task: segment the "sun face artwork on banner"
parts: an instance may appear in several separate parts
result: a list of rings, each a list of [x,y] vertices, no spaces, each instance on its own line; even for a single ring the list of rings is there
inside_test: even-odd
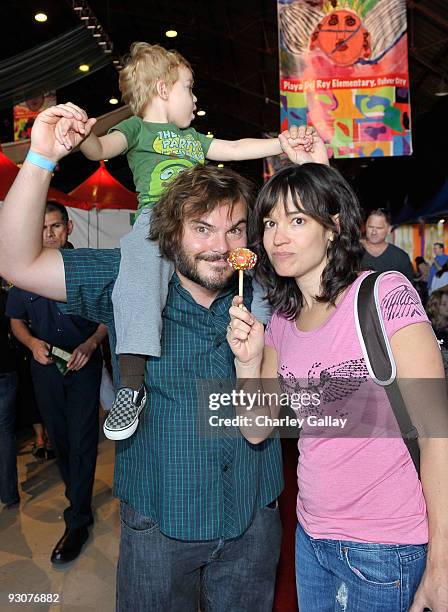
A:
[[[14,120],[14,141],[29,139],[31,135],[31,131],[34,120],[40,112],[52,106],[56,105],[56,91],[51,91],[35,97],[24,101],[14,106],[13,110]]]
[[[406,0],[278,0],[280,63],[281,130],[292,124],[313,124],[327,144],[333,157],[368,157],[406,155],[412,154],[407,43]]]

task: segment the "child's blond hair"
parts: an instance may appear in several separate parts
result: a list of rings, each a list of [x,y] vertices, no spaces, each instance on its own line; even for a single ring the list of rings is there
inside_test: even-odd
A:
[[[134,42],[130,48],[130,52],[126,59],[125,64],[119,75],[119,86],[124,102],[129,105],[134,115],[141,116],[146,106],[157,93],[157,82],[162,79],[170,89],[178,79],[178,69],[182,66],[192,71],[190,64],[181,54],[174,50],[169,51],[158,45],[153,45],[143,42]]]

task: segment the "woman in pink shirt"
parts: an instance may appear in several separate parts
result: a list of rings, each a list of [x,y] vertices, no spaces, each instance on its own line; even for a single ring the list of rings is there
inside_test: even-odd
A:
[[[296,574],[300,612],[405,612],[422,612],[426,607],[436,612],[448,611],[448,437],[420,437],[421,481],[403,441],[384,390],[371,381],[356,332],[354,307],[357,287],[367,272],[360,272],[361,249],[359,243],[361,219],[360,207],[354,192],[338,172],[324,164],[303,163],[315,159],[320,150],[320,161],[325,162],[323,143],[315,136],[315,151],[313,157],[284,140],[284,147],[291,159],[305,164],[286,168],[275,175],[260,192],[252,218],[255,249],[259,255],[258,276],[269,287],[269,299],[275,311],[265,335],[262,325],[247,311],[238,307],[242,299],[234,298],[227,341],[235,354],[238,379],[279,379],[278,393],[287,392],[302,428],[299,446],[296,553]],[[440,351],[416,291],[400,273],[391,273],[380,279],[379,294],[381,313],[396,364],[400,388],[415,423],[423,417],[415,410],[416,388],[421,392],[424,380],[445,378]],[[251,443],[259,443],[273,431],[279,411],[260,405],[241,429]],[[444,412],[446,407],[446,390],[434,391],[430,402]],[[420,380],[418,386],[404,385],[403,379]]]

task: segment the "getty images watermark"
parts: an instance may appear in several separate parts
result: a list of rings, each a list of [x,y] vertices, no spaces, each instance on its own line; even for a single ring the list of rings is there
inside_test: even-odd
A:
[[[321,415],[309,412],[313,411],[318,412],[321,405],[321,394],[317,392],[285,393],[267,393],[260,390],[253,392],[249,392],[242,389],[234,389],[228,393],[209,393],[208,410],[215,412],[223,408],[234,407],[241,413],[234,416],[222,416],[218,414],[209,415],[208,422],[211,427],[295,427],[302,428],[306,426],[344,429],[347,423],[347,418],[328,415]],[[274,412],[278,411],[283,407],[289,407],[297,413],[309,413],[302,416],[289,414],[282,416],[277,416],[273,414],[253,414],[252,411],[267,408]]]

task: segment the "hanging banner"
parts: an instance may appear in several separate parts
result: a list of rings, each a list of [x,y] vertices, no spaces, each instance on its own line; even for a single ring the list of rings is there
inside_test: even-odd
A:
[[[22,102],[14,106],[13,110],[14,118],[14,141],[17,141],[29,139],[31,135],[31,130],[36,116],[42,111],[56,104],[56,92],[52,91],[31,99]]]
[[[314,124],[335,158],[410,155],[412,151],[410,116],[406,10],[406,0],[278,0],[280,69],[281,130],[292,124]]]

